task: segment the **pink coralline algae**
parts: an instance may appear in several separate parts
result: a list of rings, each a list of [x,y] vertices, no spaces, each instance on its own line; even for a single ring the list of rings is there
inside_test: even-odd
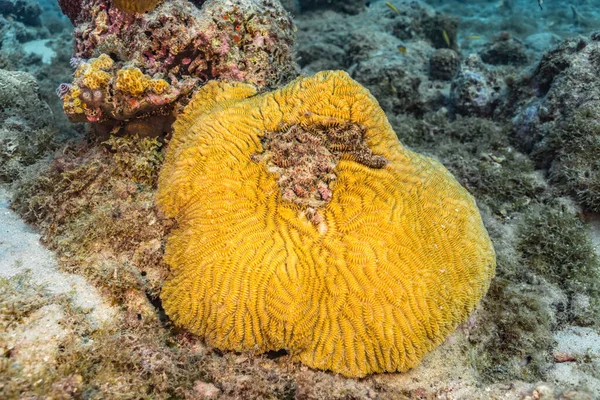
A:
[[[76,77],[68,94],[64,96],[65,110],[71,120],[98,122],[113,120],[121,121],[171,112],[196,87],[209,80],[215,79],[251,82],[260,88],[275,87],[294,77],[297,71],[293,55],[295,28],[290,17],[277,0],[210,0],[204,1],[172,0],[160,2],[153,10],[145,13],[123,12],[114,7],[110,0],[86,0],[76,18],[74,59],[78,60]],[[117,88],[118,75],[127,73],[145,83],[162,81],[160,94],[151,86],[127,92]],[[106,62],[109,58],[113,64],[104,68],[90,68],[92,60],[101,58]]]

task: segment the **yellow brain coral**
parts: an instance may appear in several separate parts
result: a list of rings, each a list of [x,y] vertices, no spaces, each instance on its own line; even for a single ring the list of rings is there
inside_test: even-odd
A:
[[[310,366],[357,378],[370,373],[410,369],[467,317],[487,290],[495,268],[495,254],[473,199],[441,164],[402,147],[384,114],[369,92],[342,72],[325,72],[299,79],[280,90],[258,96],[250,85],[210,82],[195,97],[177,123],[160,179],[157,200],[160,209],[179,223],[169,238],[165,256],[173,272],[161,291],[164,308],[175,323],[205,338],[206,342],[221,349],[260,352],[287,348],[293,358]]]

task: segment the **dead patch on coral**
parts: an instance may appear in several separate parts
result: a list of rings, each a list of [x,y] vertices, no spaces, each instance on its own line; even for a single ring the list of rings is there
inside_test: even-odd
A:
[[[389,162],[382,156],[374,154],[365,142],[365,127],[360,125],[344,121],[333,121],[328,125],[307,126],[293,125],[277,132],[266,132],[261,141],[264,152],[252,155],[253,161],[258,162],[265,160],[268,170],[278,176],[277,182],[282,191],[283,199],[303,207],[314,223],[319,223],[320,219],[317,214],[317,209],[323,207],[331,200],[333,183],[336,179],[335,168],[338,162],[342,159],[352,160],[372,168],[381,169]]]

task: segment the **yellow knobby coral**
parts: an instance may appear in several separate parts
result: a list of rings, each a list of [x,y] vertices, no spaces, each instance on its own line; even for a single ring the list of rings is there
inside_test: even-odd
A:
[[[117,75],[115,85],[117,89],[127,94],[134,96],[140,96],[147,90],[151,90],[155,93],[159,94],[165,91],[170,86],[165,80],[159,79],[153,79],[149,76],[142,73],[140,69],[136,68],[123,68],[117,71]]]
[[[83,109],[81,107],[82,102],[80,101],[81,91],[77,86],[72,86],[69,90],[65,95],[63,99],[63,108],[67,114],[72,112],[79,113],[83,113]]]
[[[374,372],[403,371],[415,366],[426,353],[442,341],[476,306],[487,289],[495,268],[495,254],[473,199],[439,162],[412,152],[399,143],[384,114],[369,92],[342,72],[323,72],[307,78],[300,78],[278,91],[257,96],[250,85],[211,82],[198,92],[175,126],[175,131],[159,181],[157,204],[163,212],[178,221],[178,227],[170,234],[165,256],[172,273],[164,285],[161,296],[166,312],[175,323],[205,338],[207,343],[221,349],[260,352],[287,348],[293,358],[310,366],[357,378]],[[295,176],[283,176],[285,169],[273,170],[271,158],[292,149],[305,149],[279,140],[287,135],[328,159],[323,168],[334,164],[335,179],[329,179],[331,197],[323,187],[321,207],[313,211],[284,197],[282,181]],[[328,133],[344,139],[344,129],[351,129],[357,145],[323,148]],[[306,154],[290,154],[280,165],[293,165],[296,159],[306,160]],[[345,150],[352,148],[358,153],[347,155]]]
[[[147,86],[146,80],[149,78],[143,74],[140,69],[136,68],[124,68],[117,71],[117,76],[115,85],[117,89],[134,96],[139,96],[146,90]]]
[[[98,89],[106,86],[111,79],[111,74],[107,72],[113,67],[114,62],[107,54],[102,54],[97,58],[90,59],[88,62],[83,63],[79,66],[74,74],[74,78],[82,78],[85,86],[91,89]]]
[[[98,57],[90,60],[89,63],[91,67],[95,69],[99,69],[104,71],[108,71],[114,66],[114,62],[111,57],[106,54],[103,53]]]
[[[111,75],[108,73],[99,69],[94,68],[90,66],[83,73],[83,82],[86,87],[92,89],[97,89],[105,87],[111,79]]]
[[[155,79],[148,81],[148,89],[155,93],[156,94],[160,94],[164,92],[169,86],[168,82],[162,79]]]

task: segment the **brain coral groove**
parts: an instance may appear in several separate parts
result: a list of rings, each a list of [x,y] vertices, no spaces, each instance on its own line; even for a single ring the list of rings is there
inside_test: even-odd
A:
[[[415,366],[423,356],[447,337],[457,325],[465,319],[486,292],[495,269],[495,254],[473,199],[440,163],[402,147],[378,104],[369,92],[342,72],[325,72],[299,79],[277,91],[259,95],[251,85],[210,82],[194,98],[176,124],[175,131],[159,181],[157,203],[161,210],[179,223],[169,238],[165,256],[172,272],[161,293],[165,310],[175,323],[204,338],[208,344],[226,350],[262,352],[287,348],[294,359],[313,367],[334,371],[353,378],[376,372],[403,371]],[[262,152],[261,139],[265,132],[276,132],[291,126],[325,126],[340,120],[365,127],[365,142],[372,151],[389,161],[380,170],[342,158],[336,166],[331,200],[320,210],[324,220],[318,225],[311,223],[301,206],[284,200],[275,175],[267,170],[266,161],[254,162],[251,155]]]

